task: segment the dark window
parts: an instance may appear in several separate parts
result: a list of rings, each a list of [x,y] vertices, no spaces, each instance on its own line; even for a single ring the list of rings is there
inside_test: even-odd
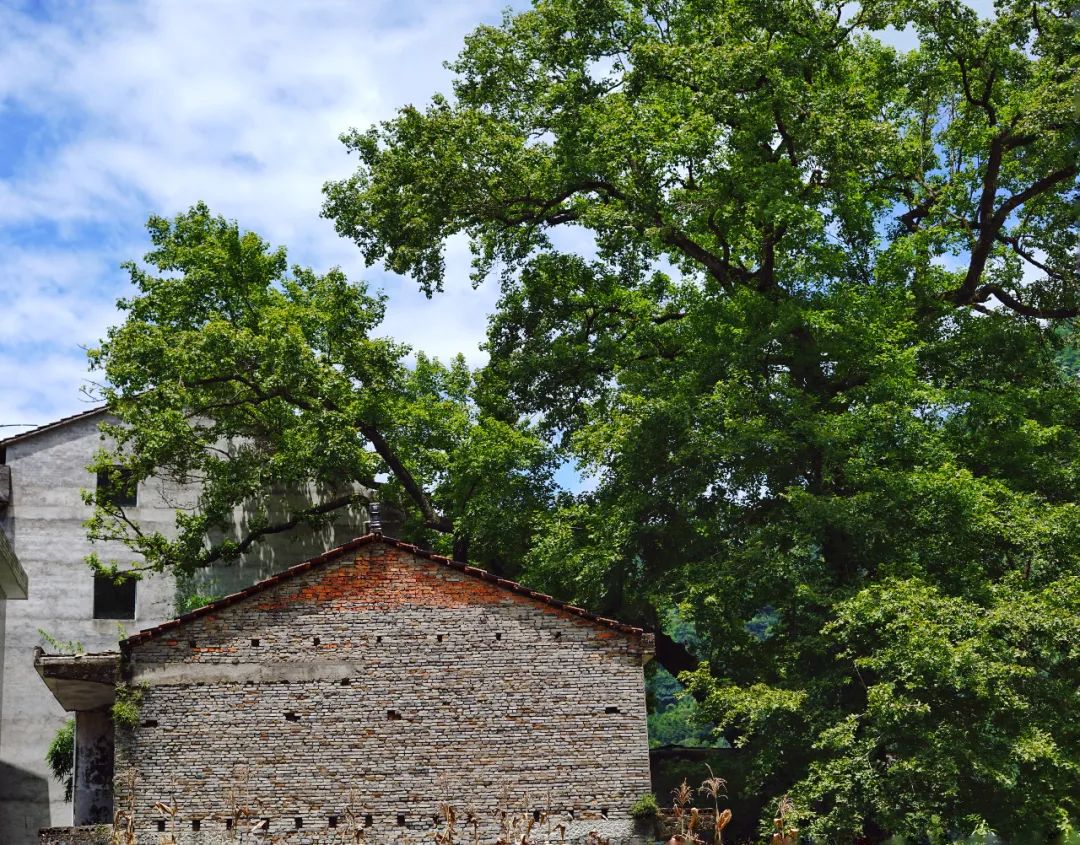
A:
[[[131,470],[120,466],[114,466],[109,469],[97,471],[97,490],[105,496],[106,501],[121,507],[132,507],[137,506],[137,483]]]
[[[260,645],[260,640],[256,638],[252,638],[250,642],[252,647],[259,647]]]
[[[284,714],[287,721],[295,722],[299,721],[299,717],[294,711],[289,711]]]
[[[328,826],[331,828],[337,828],[337,816],[329,816],[328,821]]]
[[[233,830],[233,820],[234,819],[230,818],[225,819],[225,824],[226,830]]]
[[[397,826],[405,826],[406,819],[404,814],[397,814]]]
[[[294,825],[296,829],[302,828],[303,824],[302,817],[294,817]]]
[[[165,828],[165,822],[162,818],[156,821],[156,827],[158,832],[164,832]]]
[[[364,823],[366,827],[371,827],[373,823],[373,818],[372,814],[366,814]]]
[[[97,619],[109,619],[130,620],[135,618],[136,596],[136,581],[131,578],[126,578],[117,583],[111,577],[102,575],[94,575],[94,594],[93,617]]]
[[[191,827],[192,831],[196,832],[200,831],[201,827],[201,820],[197,819],[193,819],[191,823]]]
[[[620,712],[619,707],[615,706],[609,706],[604,709],[607,714],[617,714]]]

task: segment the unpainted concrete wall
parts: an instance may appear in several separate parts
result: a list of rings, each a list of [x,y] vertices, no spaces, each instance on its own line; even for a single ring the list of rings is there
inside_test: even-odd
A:
[[[237,806],[255,808],[274,833],[316,843],[337,841],[348,815],[370,822],[366,842],[430,841],[442,801],[473,810],[490,830],[497,809],[548,812],[568,825],[568,842],[596,830],[619,841],[633,841],[632,803],[651,788],[641,638],[608,628],[379,542],[136,646],[130,654],[130,682],[145,686],[137,728],[117,728],[117,784],[134,786],[117,794],[117,807],[134,800],[140,842],[157,842],[153,803],[161,800],[178,804],[182,845],[222,837]]]

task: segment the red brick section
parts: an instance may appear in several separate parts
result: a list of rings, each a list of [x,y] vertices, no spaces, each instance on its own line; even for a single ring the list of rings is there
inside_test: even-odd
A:
[[[378,534],[368,534],[337,547],[233,594],[160,625],[144,630],[120,642],[121,651],[127,652],[133,646],[172,630],[189,621],[205,616],[260,594],[271,588],[371,544],[383,544],[389,549],[403,551],[437,565],[459,571],[477,579],[476,588],[470,588],[461,582],[423,582],[411,577],[407,589],[395,590],[378,589],[389,579],[408,577],[402,568],[388,565],[394,556],[373,556],[368,561],[357,560],[357,566],[338,570],[317,584],[305,586],[286,596],[277,596],[257,607],[269,610],[296,603],[326,603],[346,606],[354,601],[370,597],[375,591],[388,597],[398,596],[401,602],[416,603],[439,607],[452,607],[470,603],[496,601],[507,592],[556,612],[567,613],[620,633],[641,637],[644,630],[587,611],[488,572],[430,552],[400,540]]]

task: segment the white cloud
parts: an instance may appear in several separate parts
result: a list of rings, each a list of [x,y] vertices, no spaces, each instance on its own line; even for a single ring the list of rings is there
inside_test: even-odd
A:
[[[86,372],[82,346],[93,344],[118,316],[112,303],[125,292],[126,279],[118,264],[147,250],[141,227],[149,213],[174,214],[201,200],[273,242],[288,245],[293,260],[323,269],[336,264],[386,290],[392,297],[384,332],[444,358],[462,350],[474,364],[495,291],[472,292],[467,280],[468,256],[464,243],[450,244],[447,262],[453,273],[444,296],[428,301],[411,282],[363,267],[359,251],[319,217],[322,183],[348,174],[354,166],[337,137],[342,131],[389,117],[404,102],[422,102],[449,83],[442,62],[455,56],[465,35],[480,22],[498,20],[503,0],[460,3],[330,2],[295,4],[257,2],[97,2],[45,8],[45,17],[0,6],[0,116],[12,141],[21,127],[33,126],[34,147],[0,147],[15,163],[0,162],[0,413],[0,422],[41,422],[83,407],[78,391]]]

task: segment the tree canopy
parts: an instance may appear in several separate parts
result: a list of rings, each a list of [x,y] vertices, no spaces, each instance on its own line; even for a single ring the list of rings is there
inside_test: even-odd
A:
[[[497,568],[513,568],[521,559],[534,512],[551,504],[552,453],[527,424],[498,420],[471,402],[475,379],[460,356],[448,366],[419,353],[409,365],[405,346],[373,334],[383,316],[384,300],[335,269],[323,275],[302,267],[289,267],[284,248],[271,249],[261,238],[199,205],[172,220],[154,217],[148,226],[154,247],[143,265],[126,265],[137,294],[118,303],[127,316],[90,355],[92,366],[104,372],[103,396],[121,422],[104,426],[117,445],[98,455],[93,470],[128,469],[129,484],[152,476],[199,486],[198,499],[177,509],[177,537],[144,528],[104,489],[88,495],[96,507],[88,526],[92,539],[120,539],[143,558],[131,568],[186,573],[219,561],[229,563],[268,535],[320,526],[344,510],[366,504],[376,488],[381,502],[395,508],[408,534],[419,540],[443,539],[443,549]],[[454,521],[467,518],[470,532],[452,543]],[[234,512],[242,506],[250,513],[238,532]],[[288,491],[289,510],[274,507]]]
[[[489,364],[474,373],[422,359],[411,369],[394,343],[372,338],[381,302],[337,273],[286,272],[284,256],[203,210],[152,226],[161,278],[131,268],[141,295],[128,302],[129,319],[96,354],[141,473],[164,465],[203,473],[211,492],[177,544],[139,547],[161,565],[208,561],[205,514],[262,493],[271,481],[368,482],[381,470],[414,524],[487,565],[511,565],[534,585],[632,620],[662,621],[673,607],[694,626],[700,660],[676,660],[707,718],[751,762],[748,788],[770,802],[789,794],[808,832],[834,843],[901,835],[941,842],[992,829],[1013,841],[1042,841],[1080,822],[1080,650],[1080,386],[1062,352],[1080,310],[1076,215],[1075,29],[1064,2],[1000,2],[991,21],[954,0],[893,0],[850,5],[799,0],[539,0],[531,9],[475,31],[454,63],[453,94],[342,138],[360,163],[353,177],[327,185],[325,213],[371,262],[412,277],[432,296],[442,288],[446,239],[464,233],[473,245],[475,281],[501,285],[488,333]],[[570,459],[596,483],[576,493],[553,489],[551,468]],[[889,26],[914,32],[918,46],[899,52],[876,37]],[[209,447],[239,436],[227,461]]]

